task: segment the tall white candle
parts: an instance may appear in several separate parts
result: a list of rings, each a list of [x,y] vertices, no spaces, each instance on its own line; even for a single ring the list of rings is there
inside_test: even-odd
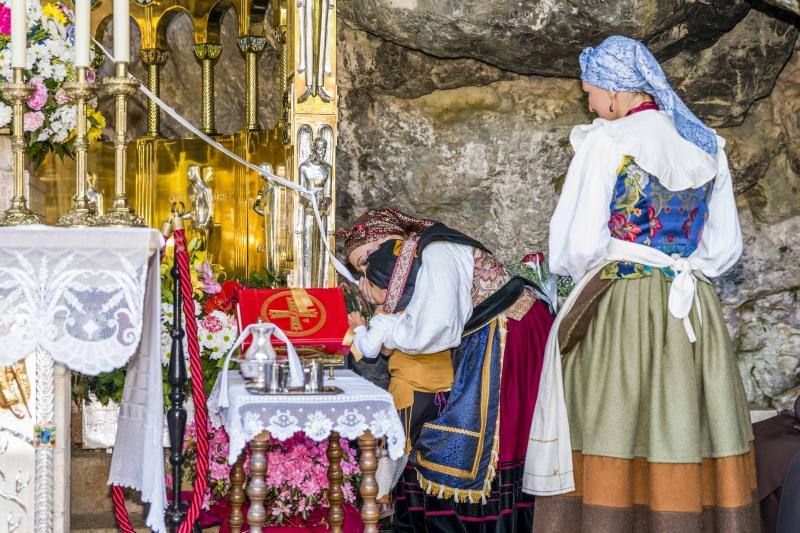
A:
[[[89,67],[90,26],[90,20],[91,0],[75,0],[75,67]]]
[[[114,57],[116,61],[129,62],[130,58],[129,12],[129,0],[114,0],[113,5],[113,29]]]
[[[11,6],[11,39],[12,61],[12,67],[18,67],[25,68],[26,64],[27,31],[26,24],[26,0],[13,0]]]

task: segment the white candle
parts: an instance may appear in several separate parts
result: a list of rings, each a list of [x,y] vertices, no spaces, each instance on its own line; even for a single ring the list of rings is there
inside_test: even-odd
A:
[[[114,50],[114,57],[117,62],[129,62],[130,58],[129,14],[129,0],[114,0],[113,5],[113,28]]]
[[[90,26],[90,20],[91,0],[75,0],[75,67],[89,67]]]
[[[12,61],[12,67],[17,67],[26,68],[27,29],[26,26],[26,0],[13,0],[11,7],[11,39]]]

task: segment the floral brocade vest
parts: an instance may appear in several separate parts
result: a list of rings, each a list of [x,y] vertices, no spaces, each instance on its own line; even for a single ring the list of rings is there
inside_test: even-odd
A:
[[[617,172],[617,179],[610,207],[611,214],[608,225],[612,237],[622,240],[636,243],[655,248],[669,255],[689,256],[697,249],[708,214],[708,204],[714,181],[710,181],[699,188],[680,191],[671,191],[665,188],[656,177],[640,168],[632,157],[625,156]],[[651,268],[630,263],[618,263],[605,268],[603,277],[639,277],[635,274],[650,274]]]

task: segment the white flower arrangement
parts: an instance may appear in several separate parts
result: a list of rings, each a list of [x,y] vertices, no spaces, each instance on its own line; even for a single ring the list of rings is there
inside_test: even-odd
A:
[[[27,102],[24,117],[24,128],[29,157],[37,165],[50,151],[62,156],[74,154],[74,138],[76,131],[76,106],[65,92],[65,85],[75,79],[74,59],[74,17],[72,11],[59,2],[47,2],[40,4],[39,0],[27,0],[27,30],[28,43],[26,63],[25,81],[33,86],[35,91]],[[9,0],[0,0],[0,85],[13,80],[13,71],[11,66],[10,25],[11,16]],[[96,109],[97,101],[91,101],[88,110],[89,141],[99,140],[106,123],[104,118]],[[12,115],[10,102],[0,95],[0,128],[10,126]],[[90,52],[93,61],[97,58],[92,48]],[[93,80],[94,74],[90,69],[89,80]]]

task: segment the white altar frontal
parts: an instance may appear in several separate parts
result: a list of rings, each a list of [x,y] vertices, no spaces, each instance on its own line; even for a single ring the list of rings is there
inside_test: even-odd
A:
[[[123,366],[134,356],[131,367],[145,370],[152,354],[158,373],[152,409],[158,409],[158,440],[152,448],[161,453],[161,411],[160,354],[146,349],[153,325],[157,328],[160,285],[158,262],[161,237],[157,231],[145,228],[61,228],[33,225],[0,228],[0,363],[25,399],[0,415],[0,531],[69,532],[69,499],[70,369],[93,375]],[[158,516],[163,514],[163,474],[147,488],[142,483],[144,464],[140,462],[127,473],[128,478],[115,480],[143,491],[143,499],[154,501]],[[139,438],[140,454],[148,452]],[[140,383],[145,389],[151,386],[149,380]],[[157,480],[162,480],[159,493]]]

